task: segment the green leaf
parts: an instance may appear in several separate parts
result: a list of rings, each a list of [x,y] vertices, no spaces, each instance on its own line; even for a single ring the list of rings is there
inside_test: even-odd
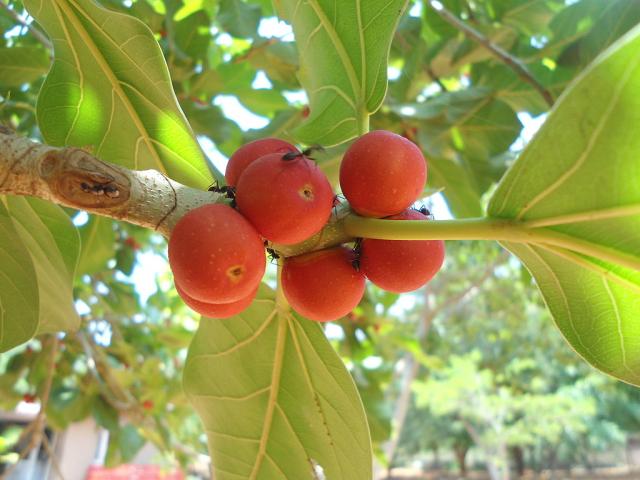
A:
[[[50,62],[48,52],[42,48],[30,47],[12,47],[8,48],[0,48],[0,85],[7,87],[17,87],[27,83],[31,83],[47,73]]]
[[[363,408],[352,380],[341,361],[331,347],[318,324],[296,317],[289,311],[277,306],[271,290],[264,288],[254,303],[242,314],[226,320],[202,319],[190,349],[184,373],[184,389],[204,423],[217,480],[244,478],[282,478],[301,479],[326,478],[338,480],[370,480],[372,464],[370,440]],[[313,472],[322,468],[324,476]]]
[[[282,13],[293,26],[300,62],[299,78],[309,97],[311,114],[308,119],[296,130],[296,136],[303,142],[321,144],[327,146],[339,144],[365,132],[368,128],[368,116],[380,107],[387,89],[387,62],[392,36],[408,1],[404,0],[359,0],[352,2],[336,2],[332,0],[312,0],[305,2],[294,0],[282,0],[279,4]]]
[[[9,212],[13,219],[16,230],[31,255],[35,269],[39,291],[39,319],[38,333],[47,333],[74,330],[78,328],[80,321],[73,304],[72,285],[80,249],[80,241],[78,233],[67,214],[58,206],[42,200],[32,198],[9,196],[6,200]]]
[[[100,7],[90,0],[26,0],[24,4],[53,40],[55,55],[54,63],[38,97],[38,122],[46,143],[57,145],[72,145],[92,148],[92,153],[104,160],[123,165],[133,169],[156,169],[182,183],[195,187],[206,188],[211,182],[211,175],[199,145],[177,104],[162,52],[148,27],[135,18]]]
[[[261,18],[261,8],[257,5],[252,5],[241,0],[221,0],[217,20],[225,31],[236,37],[252,37],[256,36],[258,25]]]
[[[438,189],[443,188],[442,192],[452,213],[457,217],[476,217],[482,214],[482,208],[480,199],[480,195],[477,188],[473,183],[473,176],[459,164],[454,161],[437,157],[428,157],[428,182],[430,187]]]
[[[139,433],[137,428],[133,424],[128,424],[119,431],[117,436],[123,461],[126,462],[132,460],[143,446],[145,445],[145,440]]]
[[[79,229],[81,240],[81,251],[77,270],[79,275],[88,274],[93,274],[106,269],[108,261],[114,256],[115,244],[115,233],[113,229],[113,221],[107,218],[91,215],[89,221]]]
[[[39,295],[36,274],[31,258],[20,237],[4,204],[0,197],[0,351],[4,352],[30,339],[37,331],[39,319]]]
[[[521,129],[521,125],[514,111],[505,103],[494,98],[493,92],[485,88],[469,88],[464,90],[440,94],[421,103],[402,104],[393,106],[391,110],[404,117],[418,120],[425,133],[421,138],[422,144],[429,155],[451,157],[456,150],[477,159],[485,159],[503,152],[515,141]]]
[[[204,59],[211,39],[209,15],[202,10],[199,10],[180,21],[175,23],[175,40],[178,48],[194,60]]]
[[[301,88],[296,78],[298,66],[298,60],[295,45],[293,42],[278,41],[277,43],[270,43],[265,41],[263,44],[258,44],[253,47],[255,49],[260,48],[260,55],[251,55],[248,60],[256,70],[264,70],[267,76],[274,81],[279,83],[281,88],[294,89]]]
[[[115,268],[123,273],[128,276],[132,274],[135,264],[136,257],[135,252],[131,247],[127,246],[123,246],[116,251],[116,264]]]
[[[524,230],[528,244],[504,243],[521,258],[536,279],[559,328],[575,350],[597,368],[630,383],[640,385],[640,327],[637,320],[640,309],[640,193],[638,153],[640,149],[640,97],[636,94],[640,89],[640,27],[636,27],[594,62],[562,97],[542,128],[504,178],[491,200],[488,211],[490,216],[517,220]]]

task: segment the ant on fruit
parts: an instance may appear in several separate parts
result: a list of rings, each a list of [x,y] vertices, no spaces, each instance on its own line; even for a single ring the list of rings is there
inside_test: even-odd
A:
[[[428,219],[433,220],[434,218],[433,214],[430,211],[427,207],[423,205],[418,209],[416,210],[418,211],[427,217]]]
[[[362,238],[356,238],[352,252],[353,250],[354,257],[351,263],[354,269],[358,272],[360,271],[361,261]]]
[[[208,191],[224,194],[223,195],[227,198],[231,200],[230,206],[235,209],[236,205],[236,188],[232,186],[227,185],[219,186],[218,180],[209,187]]]
[[[298,158],[305,157],[315,161],[315,159],[309,155],[316,151],[323,152],[324,150],[323,146],[317,145],[313,145],[300,152],[288,152],[283,155],[282,159],[286,161],[290,161]]]
[[[271,263],[273,264],[274,262],[277,263],[277,262],[280,258],[280,256],[274,249],[270,248],[266,248],[266,250],[268,254],[270,262]]]
[[[277,261],[282,257],[276,252],[277,251],[269,246],[270,244],[268,240],[264,240],[263,244],[269,257],[270,263],[277,263]]]

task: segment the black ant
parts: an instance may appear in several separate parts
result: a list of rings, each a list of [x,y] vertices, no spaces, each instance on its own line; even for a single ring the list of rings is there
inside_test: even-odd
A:
[[[273,264],[274,262],[277,263],[277,261],[281,258],[280,256],[274,249],[267,247],[266,250],[267,252],[271,263]]]
[[[281,158],[286,161],[290,161],[298,158],[305,157],[315,161],[315,159],[310,156],[313,152],[318,151],[323,152],[324,148],[319,145],[314,145],[305,149],[301,152],[295,152],[293,151],[285,153]]]
[[[209,187],[208,191],[224,194],[223,195],[227,198],[231,200],[231,207],[234,208],[236,207],[236,188],[233,186],[225,185],[220,187],[217,181]]]
[[[433,215],[427,207],[423,205],[417,210],[421,213],[427,217],[431,220],[435,219]]]
[[[351,262],[354,269],[358,272],[360,271],[361,261],[362,238],[357,238],[354,243],[354,246],[352,250],[354,256]]]

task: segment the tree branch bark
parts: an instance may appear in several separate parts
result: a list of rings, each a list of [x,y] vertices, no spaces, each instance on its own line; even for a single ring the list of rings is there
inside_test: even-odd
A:
[[[554,105],[554,99],[550,92],[536,79],[522,62],[494,43],[480,32],[465,23],[452,13],[447,10],[438,0],[427,0],[426,4],[447,22],[460,31],[466,36],[483,46],[509,67],[524,81],[530,84],[543,98],[550,108]]]
[[[189,210],[205,204],[222,200],[220,194],[191,188],[174,181],[154,170],[134,171],[102,161],[82,149],[70,147],[58,148],[44,145],[21,136],[0,125],[0,194],[23,195],[35,196],[65,206],[128,222],[155,230],[167,237],[179,218]]]

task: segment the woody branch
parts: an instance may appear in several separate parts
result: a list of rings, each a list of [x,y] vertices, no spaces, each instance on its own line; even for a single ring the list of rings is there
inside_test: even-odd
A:
[[[32,196],[51,201],[57,204],[124,221],[155,230],[167,236],[179,218],[189,210],[204,204],[214,202],[220,198],[220,194],[191,188],[174,181],[154,170],[134,171],[102,161],[83,150],[71,147],[59,148],[48,146],[28,139],[0,126],[0,194]]]

